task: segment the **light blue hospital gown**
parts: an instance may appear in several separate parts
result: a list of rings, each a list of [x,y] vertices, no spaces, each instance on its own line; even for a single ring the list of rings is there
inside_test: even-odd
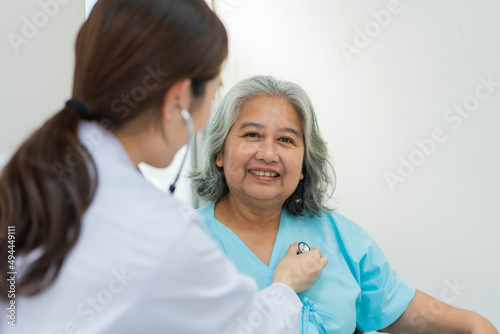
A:
[[[399,318],[415,295],[415,289],[407,284],[391,267],[377,244],[360,226],[338,213],[323,213],[321,217],[293,216],[283,209],[280,224],[269,265],[265,265],[243,242],[233,231],[214,218],[214,203],[210,203],[197,211],[203,218],[202,228],[209,233],[218,244],[223,252],[233,261],[241,273],[254,277],[260,290],[272,284],[273,273],[278,262],[283,258],[292,242],[305,241],[309,246],[319,248],[329,261],[322,273],[309,289],[298,294],[303,304],[302,334],[321,333],[333,333],[352,334],[356,327],[365,332],[369,332],[387,327]]]

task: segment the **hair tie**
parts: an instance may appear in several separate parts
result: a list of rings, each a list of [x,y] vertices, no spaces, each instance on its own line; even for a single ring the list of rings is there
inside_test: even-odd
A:
[[[81,119],[86,120],[90,119],[89,118],[89,115],[87,109],[84,104],[80,101],[75,99],[71,99],[66,102],[66,106],[68,106],[76,110],[78,113]]]

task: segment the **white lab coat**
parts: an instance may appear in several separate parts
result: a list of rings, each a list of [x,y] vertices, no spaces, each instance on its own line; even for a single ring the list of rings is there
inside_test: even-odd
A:
[[[198,227],[198,219],[192,209],[149,184],[135,167],[121,144],[116,137],[93,122],[80,122],[79,137],[88,148],[98,168],[98,187],[94,200],[84,216],[79,241],[67,258],[57,279],[51,287],[35,297],[16,297],[16,327],[9,326],[5,315],[0,316],[0,333],[31,334],[116,333],[229,334],[299,333],[302,304],[294,291],[284,284],[278,283],[258,292],[254,280],[241,275],[210,239]],[[22,266],[38,254],[33,253],[17,262],[18,271],[22,276]],[[68,163],[77,163],[70,155],[68,150]],[[7,314],[5,301],[0,308]]]

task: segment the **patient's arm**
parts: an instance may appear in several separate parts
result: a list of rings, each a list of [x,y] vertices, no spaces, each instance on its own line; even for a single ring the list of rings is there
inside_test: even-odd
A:
[[[459,334],[499,334],[495,328],[487,319],[476,313],[461,309],[456,308],[440,301],[418,290],[415,296],[402,316],[391,325],[380,332],[408,334],[412,333],[439,334]]]

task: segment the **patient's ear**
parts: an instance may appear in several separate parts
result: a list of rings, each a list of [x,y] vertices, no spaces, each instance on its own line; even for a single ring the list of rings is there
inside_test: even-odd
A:
[[[217,166],[221,168],[223,167],[223,153],[219,153],[217,156],[216,163]]]

